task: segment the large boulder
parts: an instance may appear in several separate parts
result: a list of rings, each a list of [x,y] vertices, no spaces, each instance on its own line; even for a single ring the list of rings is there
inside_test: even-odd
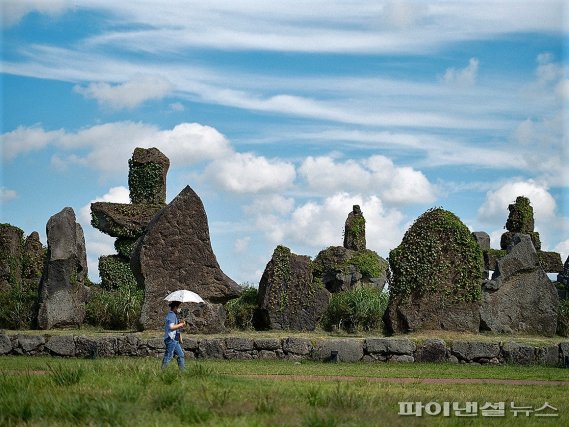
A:
[[[557,275],[557,281],[563,285],[568,289],[569,289],[569,256],[568,256],[563,266],[563,268],[561,272]]]
[[[191,188],[187,185],[169,205],[160,211],[148,225],[136,245],[130,261],[131,267],[140,287],[145,289],[145,293],[140,322],[143,329],[161,328],[166,307],[164,297],[175,290],[184,289],[196,292],[206,300],[213,303],[223,303],[240,295],[240,287],[221,270],[211,246],[207,217],[201,200]]]
[[[40,301],[38,317],[38,326],[42,329],[50,329],[54,327],[79,326],[83,321],[85,316],[85,302],[88,296],[88,291],[85,286],[87,278],[87,264],[84,235],[81,227],[76,221],[75,213],[72,208],[68,207],[50,218],[46,227],[48,246],[48,258],[45,272],[41,279],[40,292]]]
[[[0,224],[0,291],[9,289],[16,284],[21,282],[22,276],[23,232],[20,228],[7,224]]]
[[[481,329],[500,333],[507,332],[519,332],[549,336],[554,336],[556,329],[559,300],[557,290],[539,263],[539,257],[534,247],[530,236],[523,234],[516,234],[513,239],[513,245],[509,249],[507,255],[497,260],[497,267],[491,279],[484,284],[483,290],[482,305],[480,309]]]
[[[419,217],[405,234],[400,245],[389,253],[389,261],[392,273],[392,282],[390,286],[390,297],[384,320],[389,332],[400,333],[422,330],[451,330],[477,332],[479,328],[479,304],[483,273],[483,260],[480,246],[460,219],[450,212],[437,208],[428,211]]]
[[[367,249],[357,251],[337,246],[333,246],[322,251],[318,254],[313,263],[314,277],[317,282],[322,282],[325,288],[330,292],[334,293],[352,289],[365,284],[375,286],[382,290],[386,281],[386,272],[389,264],[375,252]]]
[[[43,271],[46,253],[46,251],[39,238],[39,234],[34,231],[25,239],[23,251],[22,270],[22,277],[24,288],[28,290],[37,292]]]
[[[294,254],[287,248],[279,245],[275,250],[271,259],[266,267],[259,284],[258,301],[258,309],[255,315],[254,323],[256,328],[264,329],[313,330],[326,310],[330,300],[330,293],[313,280],[312,262],[309,257]]]

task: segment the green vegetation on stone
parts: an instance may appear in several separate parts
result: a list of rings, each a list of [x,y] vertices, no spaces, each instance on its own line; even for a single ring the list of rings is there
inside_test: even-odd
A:
[[[480,300],[483,266],[483,259],[480,247],[468,229],[456,215],[441,208],[436,208],[427,211],[417,219],[405,234],[401,243],[398,247],[390,251],[389,264],[391,269],[390,290],[393,295],[407,298],[414,294],[437,293],[443,291],[450,302],[471,302]],[[451,283],[451,288],[441,289],[441,283]]]
[[[136,238],[128,238],[120,237],[115,240],[114,247],[118,254],[124,258],[129,259],[134,249],[135,244],[137,240]]]
[[[159,164],[155,163],[134,164],[131,158],[129,161],[129,169],[128,182],[130,193],[130,199],[133,204],[161,204],[165,203],[165,192],[163,178],[163,166]]]
[[[99,272],[101,279],[101,285],[104,290],[114,290],[122,288],[137,287],[137,283],[130,267],[130,262],[116,255],[111,255],[109,256],[101,256],[99,259]]]

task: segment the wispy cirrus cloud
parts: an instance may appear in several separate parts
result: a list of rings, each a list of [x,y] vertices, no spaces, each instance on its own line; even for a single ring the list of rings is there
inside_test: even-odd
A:
[[[165,78],[156,76],[137,76],[123,83],[113,85],[104,82],[90,83],[86,86],[76,85],[73,90],[88,99],[95,99],[100,105],[116,109],[132,109],[149,100],[161,99],[169,94],[173,88],[172,84]]]

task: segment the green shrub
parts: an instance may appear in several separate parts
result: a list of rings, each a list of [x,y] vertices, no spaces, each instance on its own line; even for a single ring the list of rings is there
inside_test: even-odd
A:
[[[99,259],[99,272],[101,279],[101,286],[106,290],[114,290],[122,288],[126,289],[132,287],[137,288],[137,283],[131,269],[129,261],[128,261],[117,255],[111,255],[109,256],[101,256]]]
[[[108,329],[130,329],[134,328],[140,315],[145,292],[131,283],[114,290],[107,290],[93,286],[93,293],[90,300],[86,305],[86,322],[94,326],[99,326]]]
[[[37,290],[33,290],[25,289],[21,283],[16,283],[6,290],[0,292],[0,327],[10,329],[31,329],[35,320],[36,315],[38,308],[38,295]]]
[[[254,312],[257,307],[257,296],[258,290],[251,286],[245,286],[239,298],[233,299],[226,303],[225,307],[227,314],[225,325],[227,328],[248,329],[253,329],[253,316]]]
[[[330,303],[321,323],[325,330],[331,330],[335,327],[349,332],[376,330],[382,328],[382,318],[388,303],[388,294],[372,286],[364,286],[354,289],[333,294]]]
[[[564,337],[569,337],[569,298],[561,301],[559,306],[558,317],[557,334]]]

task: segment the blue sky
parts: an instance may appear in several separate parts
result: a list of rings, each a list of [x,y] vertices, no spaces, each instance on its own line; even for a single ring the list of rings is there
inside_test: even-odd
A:
[[[569,254],[567,102],[569,94],[567,9],[563,1],[294,1],[280,2],[248,1],[170,2],[156,1],[6,0],[2,2],[1,77],[2,157],[0,221],[17,225],[27,233],[39,230],[44,245],[46,220],[66,206],[73,207],[85,231],[91,279],[98,280],[97,257],[114,252],[113,239],[90,227],[89,204],[94,201],[128,202],[128,161],[135,146],[160,148],[171,160],[167,194],[168,202],[188,184],[202,197],[208,217],[212,244],[222,269],[236,281],[257,284],[277,244],[284,244],[299,254],[314,256],[329,245],[342,245],[343,224],[353,204],[360,204],[367,221],[367,246],[386,258],[415,219],[428,208],[440,206],[455,213],[474,231],[488,231],[496,248],[508,215],[507,206],[520,194],[531,199],[544,249],[560,251],[564,261]]]

